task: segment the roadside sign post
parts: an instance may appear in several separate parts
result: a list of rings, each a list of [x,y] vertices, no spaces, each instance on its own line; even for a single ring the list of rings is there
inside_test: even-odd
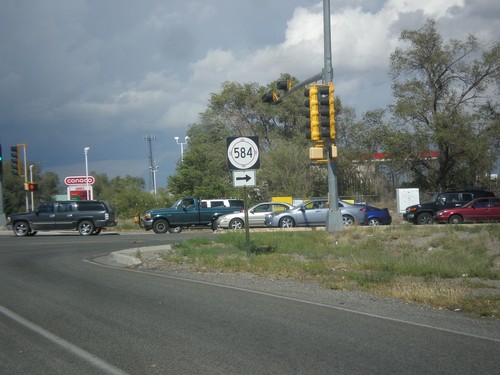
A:
[[[244,203],[244,219],[245,223],[246,251],[248,258],[251,254],[250,247],[249,220],[247,198],[247,186],[256,186],[256,171],[260,166],[258,137],[227,137],[227,151],[228,169],[233,171],[233,187],[243,187]]]

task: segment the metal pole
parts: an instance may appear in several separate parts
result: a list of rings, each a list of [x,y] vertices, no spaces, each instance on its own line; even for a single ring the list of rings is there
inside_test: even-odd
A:
[[[327,140],[327,151],[328,185],[328,190],[330,205],[327,220],[326,228],[328,232],[340,232],[343,228],[342,216],[337,204],[338,200],[337,173],[336,159],[332,156],[332,147],[334,144],[331,140]],[[330,0],[323,0],[324,36],[324,58],[323,81],[326,83],[333,82],[332,55],[331,51],[330,4]]]
[[[89,192],[88,175],[88,159],[87,157],[90,147],[85,147],[84,150],[85,159],[86,177],[86,200],[89,200]]]
[[[156,183],[155,179],[156,179],[155,173],[158,166],[155,166],[153,155],[152,145],[152,141],[156,141],[156,136],[154,135],[150,135],[148,136],[144,136],[144,140],[148,142],[149,146],[149,166],[151,174],[150,177],[150,190],[151,188],[151,182],[153,185],[153,191],[156,196]]]
[[[23,148],[24,164],[24,169],[25,187],[28,181],[27,170],[27,155],[26,144],[22,144]],[[29,192],[25,191],[25,198],[26,212],[29,212],[29,202],[28,193]]]
[[[30,192],[31,198],[31,211],[35,210],[34,209],[34,195],[33,191]],[[30,183],[33,183],[33,169],[34,165],[30,165],[29,170],[30,168]]]

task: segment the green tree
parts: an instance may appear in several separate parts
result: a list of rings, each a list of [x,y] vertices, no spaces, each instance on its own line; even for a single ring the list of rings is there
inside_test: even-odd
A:
[[[214,198],[223,196],[240,197],[243,189],[235,189],[232,185],[232,177],[227,164],[227,136],[258,136],[259,140],[261,166],[257,174],[257,192],[251,198],[256,200],[267,199],[274,195],[289,195],[306,197],[326,194],[326,169],[311,162],[308,157],[309,142],[304,138],[304,98],[302,92],[290,95],[279,105],[274,106],[262,103],[261,96],[270,89],[276,90],[276,81],[266,88],[255,84],[242,84],[225,82],[220,93],[212,94],[206,111],[201,114],[199,123],[191,125],[188,131],[190,139],[189,148],[184,154],[184,158],[177,166],[176,173],[168,178],[168,188],[175,196],[192,195]],[[294,79],[286,74],[279,79]]]
[[[396,100],[393,110],[394,117],[400,126],[399,130],[393,132],[385,144],[395,159],[399,159],[399,168],[409,170],[412,178],[419,186],[436,190],[463,185],[474,185],[483,183],[499,155],[498,142],[500,135],[498,115],[498,96],[494,94],[495,85],[498,85],[500,74],[500,41],[484,50],[475,36],[469,35],[465,41],[453,40],[445,43],[437,31],[435,21],[429,19],[420,30],[404,30],[399,39],[407,45],[395,50],[390,59],[390,68],[393,79],[393,90]],[[438,150],[437,162],[424,157],[422,153],[430,150]]]

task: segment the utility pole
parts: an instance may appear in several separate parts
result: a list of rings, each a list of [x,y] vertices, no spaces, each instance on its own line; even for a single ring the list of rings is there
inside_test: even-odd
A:
[[[338,206],[338,194],[337,171],[336,155],[333,155],[334,143],[330,138],[326,143],[327,149],[328,190],[330,205],[327,217],[326,230],[329,232],[338,232],[343,230],[343,225],[342,216]],[[330,20],[331,16],[330,11],[330,0],[323,0],[324,35],[324,58],[323,81],[327,84],[333,81],[332,55],[331,48],[331,33]]]
[[[305,90],[304,94],[308,99],[304,104],[309,108],[307,112],[308,122],[306,126],[306,138],[316,141],[316,145],[309,150],[309,159],[327,163],[328,181],[328,195],[330,204],[325,228],[329,232],[338,232],[343,230],[343,222],[341,212],[338,207],[338,196],[337,167],[336,163],[337,151],[335,144],[335,131],[333,74],[331,46],[330,9],[330,0],[323,0],[324,51],[324,66],[321,73],[296,84],[292,87],[288,80],[277,82],[277,88],[286,92],[281,97],[272,91],[265,93],[262,98],[263,102],[276,105],[281,103],[286,97],[297,90],[321,79],[324,83]],[[319,114],[319,106],[325,107],[324,99],[328,99],[328,115]],[[328,124],[327,134],[324,134],[324,124],[320,117],[328,119]],[[326,146],[326,160],[324,156],[324,150]],[[320,95],[323,102],[319,104]]]
[[[150,183],[149,187],[153,192],[156,196],[157,191],[156,184],[156,173],[159,167],[154,165],[153,153],[152,148],[152,141],[156,141],[156,136],[154,135],[150,135],[148,136],[144,136],[144,140],[148,142],[149,150],[149,169],[151,174],[150,177]]]

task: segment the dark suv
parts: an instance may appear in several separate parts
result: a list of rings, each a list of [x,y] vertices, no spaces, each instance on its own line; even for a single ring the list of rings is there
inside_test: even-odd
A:
[[[448,208],[459,207],[477,198],[486,197],[492,197],[496,196],[493,192],[479,189],[461,189],[459,190],[448,190],[443,192],[437,193],[433,196],[432,201],[428,203],[424,203],[407,207],[405,212],[403,215],[403,219],[414,224],[433,224],[433,218],[436,212]]]
[[[35,211],[27,213],[18,213],[10,215],[7,219],[7,229],[13,229],[15,236],[30,236],[34,235],[39,231],[66,230],[76,230],[82,235],[98,235],[104,227],[109,227],[116,226],[115,213],[111,206],[105,201],[59,201],[42,203]]]

